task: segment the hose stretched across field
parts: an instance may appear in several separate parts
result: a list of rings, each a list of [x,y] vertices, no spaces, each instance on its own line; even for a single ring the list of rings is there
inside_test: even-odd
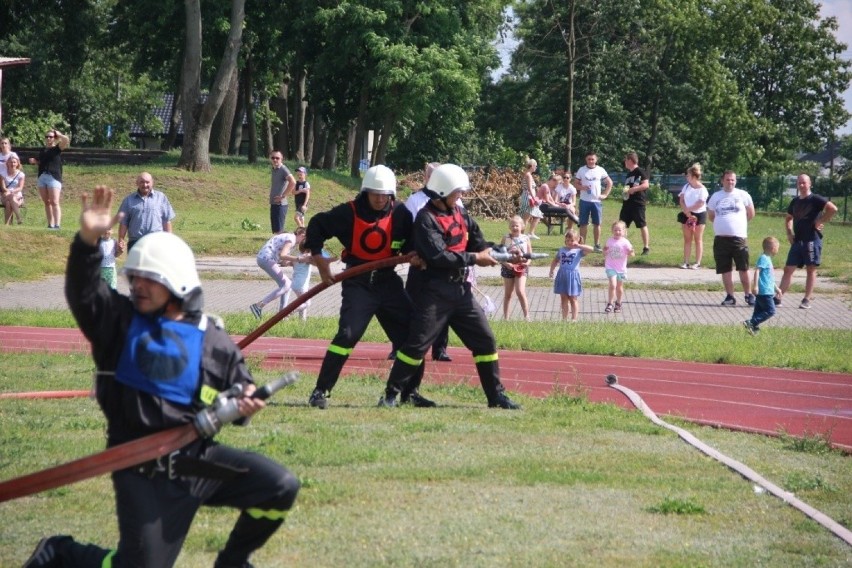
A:
[[[680,438],[707,455],[726,465],[739,474],[798,510],[829,530],[848,544],[852,546],[852,532],[820,511],[808,505],[790,493],[770,482],[746,465],[727,456],[703,442],[685,430],[661,420],[636,392],[618,384],[617,375],[611,374],[605,378],[608,385],[626,396],[631,403],[655,424],[670,430],[678,434]]]

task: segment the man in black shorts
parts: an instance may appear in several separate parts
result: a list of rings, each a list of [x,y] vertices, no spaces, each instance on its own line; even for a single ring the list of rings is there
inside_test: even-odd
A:
[[[780,286],[783,294],[789,289],[793,274],[797,268],[806,268],[805,295],[799,307],[809,310],[816,278],[816,270],[821,262],[822,238],[822,229],[838,210],[837,206],[822,196],[811,193],[811,180],[808,175],[802,174],[797,177],[798,194],[789,204],[785,221],[787,238],[791,245],[786,262]]]
[[[628,174],[625,180],[625,189],[623,193],[623,202],[619,217],[629,228],[633,222],[640,231],[643,243],[642,255],[647,255],[649,251],[649,232],[646,220],[647,191],[649,187],[649,179],[646,173],[638,167],[638,156],[636,152],[630,152],[625,155],[624,164]]]

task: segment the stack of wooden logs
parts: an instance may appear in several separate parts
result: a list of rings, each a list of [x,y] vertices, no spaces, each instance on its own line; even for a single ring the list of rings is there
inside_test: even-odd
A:
[[[518,200],[521,189],[522,173],[514,170],[487,166],[481,167],[466,167],[471,183],[472,189],[464,196],[464,205],[475,218],[501,219],[508,219],[516,214],[518,209]],[[399,180],[400,192],[402,196],[406,195],[404,188],[414,190],[423,186],[423,172],[419,171],[408,174]]]

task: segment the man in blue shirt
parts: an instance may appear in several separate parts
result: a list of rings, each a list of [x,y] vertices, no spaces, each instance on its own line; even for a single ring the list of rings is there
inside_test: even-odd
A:
[[[119,253],[129,251],[138,239],[147,234],[163,231],[172,233],[172,221],[176,215],[166,195],[160,191],[155,190],[153,186],[153,179],[150,173],[144,171],[136,179],[137,191],[127,196],[122,202],[119,211],[123,216],[120,221],[117,247]],[[127,242],[125,247],[125,237]]]

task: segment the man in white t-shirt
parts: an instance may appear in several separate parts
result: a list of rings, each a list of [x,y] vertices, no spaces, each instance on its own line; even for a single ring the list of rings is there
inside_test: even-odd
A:
[[[593,225],[594,245],[594,250],[598,252],[602,250],[600,245],[602,213],[602,205],[601,201],[609,196],[613,183],[611,179],[603,168],[597,165],[597,157],[595,152],[589,152],[585,157],[586,165],[578,169],[572,182],[577,190],[580,199],[579,218],[580,235],[586,243],[587,228],[590,217]],[[602,184],[606,188],[601,191]]]
[[[749,253],[747,239],[748,222],[755,217],[755,207],[748,192],[736,188],[737,177],[733,171],[727,170],[722,177],[723,189],[716,192],[711,196],[707,204],[708,216],[713,224],[714,236],[713,250],[717,274],[721,274],[726,295],[721,305],[732,306],[736,305],[732,272],[734,265],[739,273],[745,296],[746,303],[750,306],[754,305],[756,298],[750,293],[749,276]]]

